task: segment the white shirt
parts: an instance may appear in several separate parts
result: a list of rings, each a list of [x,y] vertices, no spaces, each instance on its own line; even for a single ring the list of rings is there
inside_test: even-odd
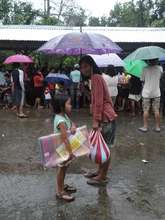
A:
[[[112,77],[108,75],[103,73],[102,76],[105,81],[108,88],[109,93],[111,97],[116,97],[118,94],[118,90],[117,86],[118,86],[119,77],[117,76]]]
[[[75,70],[70,73],[70,77],[74,83],[80,83],[81,78],[81,74],[79,70]]]
[[[161,66],[157,65],[153,66],[149,66],[145,68],[141,77],[141,79],[144,83],[144,86],[142,92],[142,97],[145,98],[156,98],[161,96],[160,87],[160,82],[161,76],[163,72],[163,70]]]

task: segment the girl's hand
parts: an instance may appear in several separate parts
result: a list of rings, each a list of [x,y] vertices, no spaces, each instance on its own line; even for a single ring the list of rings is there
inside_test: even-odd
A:
[[[73,124],[71,128],[71,134],[75,134],[77,129],[75,125]]]
[[[72,153],[70,153],[69,156],[68,161],[73,160],[75,157],[76,156]]]

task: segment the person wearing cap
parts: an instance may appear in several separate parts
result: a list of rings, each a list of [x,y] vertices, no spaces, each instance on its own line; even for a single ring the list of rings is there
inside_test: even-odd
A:
[[[74,69],[72,72],[71,70],[70,77],[72,81],[71,92],[72,104],[73,108],[74,108],[78,109],[79,107],[78,93],[81,79],[81,74],[79,70],[79,64],[75,64]]]

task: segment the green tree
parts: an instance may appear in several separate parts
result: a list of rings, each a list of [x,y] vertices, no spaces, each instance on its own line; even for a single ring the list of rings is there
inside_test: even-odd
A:
[[[91,26],[100,26],[100,18],[98,17],[93,17],[95,16],[91,17],[90,16],[88,25]]]
[[[64,23],[67,26],[85,26],[86,24],[85,25],[87,17],[87,16],[84,9],[81,7],[75,7],[77,8],[72,8],[68,10],[64,15],[63,13]]]
[[[131,2],[126,2],[122,4],[120,3],[116,3],[113,10],[110,11],[110,15],[108,19],[108,26],[129,26],[127,27],[133,26],[137,26],[137,16],[134,1],[129,1]]]
[[[11,23],[14,24],[23,24],[25,25],[34,24],[35,19],[39,16],[40,16],[40,12],[39,10],[35,10],[32,5],[31,3],[23,2],[14,2],[13,6],[13,10],[11,14]]]
[[[36,22],[36,24],[41,25],[59,25],[59,22],[57,18],[53,16],[47,16],[43,15],[40,20]]]
[[[107,26],[108,24],[108,18],[106,16],[102,16],[100,19],[100,25],[103,26]]]
[[[10,13],[12,9],[12,1],[10,0],[0,0],[0,17],[1,23],[5,25],[5,24],[9,24],[10,22]]]

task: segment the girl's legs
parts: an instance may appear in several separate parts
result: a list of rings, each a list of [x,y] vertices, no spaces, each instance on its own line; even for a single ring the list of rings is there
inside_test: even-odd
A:
[[[67,167],[60,167],[59,169],[58,167],[57,178],[57,190],[59,194],[63,192],[64,190],[64,182],[66,173]]]
[[[58,198],[63,200],[67,202],[70,202],[74,200],[74,197],[70,195],[66,192],[65,191],[64,186],[64,182],[66,174],[67,166],[63,166],[65,167],[60,167],[58,168],[57,177],[57,196]]]

